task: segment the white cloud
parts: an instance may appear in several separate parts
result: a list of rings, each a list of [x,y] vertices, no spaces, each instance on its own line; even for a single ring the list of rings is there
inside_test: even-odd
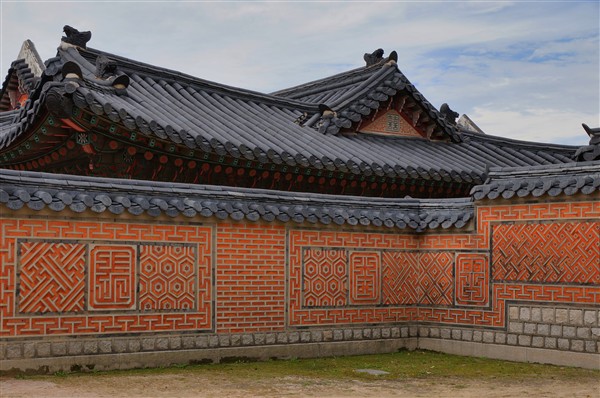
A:
[[[535,142],[560,143],[571,145],[582,145],[587,144],[589,138],[585,133],[581,125],[581,121],[592,121],[588,124],[599,123],[598,115],[572,111],[562,111],[558,109],[550,109],[536,108],[524,109],[518,112],[512,110],[475,107],[469,117],[473,119],[484,132],[509,138]]]

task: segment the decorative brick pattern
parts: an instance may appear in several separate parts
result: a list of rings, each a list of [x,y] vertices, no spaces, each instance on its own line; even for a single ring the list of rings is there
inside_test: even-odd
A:
[[[85,264],[86,249],[84,245],[67,243],[39,242],[23,242],[20,246],[21,250],[19,288],[19,312],[24,313],[39,312],[43,313],[52,312],[78,312],[84,310]]]
[[[493,204],[477,207],[476,231],[411,234],[362,231],[358,225],[352,231],[289,229],[280,224],[219,222],[214,228],[216,241],[212,242],[212,228],[190,224],[171,224],[72,220],[0,219],[0,309],[2,314],[0,334],[5,337],[64,336],[92,334],[119,335],[153,333],[132,337],[134,350],[176,349],[185,343],[157,333],[214,332],[218,334],[198,336],[207,347],[306,342],[311,338],[331,341],[374,338],[376,331],[366,324],[402,323],[397,337],[424,335],[506,344],[590,352],[598,332],[598,309],[600,305],[599,269],[593,261],[577,272],[551,273],[538,265],[524,248],[512,248],[525,257],[523,264],[515,267],[517,256],[496,265],[507,275],[506,279],[495,279],[491,266],[498,254],[501,233],[509,246],[510,227],[529,224],[568,255],[572,264],[588,257],[578,250],[596,250],[594,234],[600,219],[600,205],[597,201],[498,205]],[[31,266],[30,274],[35,274],[33,260],[22,260],[30,252],[19,245],[45,243],[82,246],[82,279],[90,285],[82,290],[81,309],[74,311],[37,311],[48,303],[34,299],[32,286],[22,291],[23,269]],[[128,261],[100,255],[108,249],[134,247],[140,258],[135,260],[136,280],[142,281],[142,251],[155,260],[161,258],[155,248],[189,248],[193,254],[194,289],[185,291],[185,301],[169,291],[170,309],[160,303],[161,297],[139,283],[139,292],[127,295],[128,284],[116,291]],[[95,344],[66,345],[66,355],[128,350],[128,346]],[[63,355],[65,346],[44,344],[39,346],[40,356]],[[560,233],[567,233],[565,223],[580,237],[577,243],[564,243]],[[333,279],[323,265],[341,263],[345,270]],[[317,281],[340,280],[340,285],[313,287]],[[509,319],[514,307],[519,306],[518,319]],[[32,351],[24,345],[10,355]],[[550,302],[554,309],[551,315],[542,307]],[[19,312],[23,303],[30,306],[32,312]],[[295,327],[316,327],[324,329],[306,331]],[[172,273],[163,278],[170,281],[177,279]],[[194,304],[188,309],[182,306],[191,299]],[[56,260],[60,255],[50,254],[46,257]],[[144,311],[142,299],[151,305]],[[323,259],[323,251],[334,256]],[[129,309],[131,296],[136,305]],[[67,245],[59,253],[69,253]],[[547,253],[546,259],[557,257]]]
[[[419,337],[431,337],[458,340],[551,349],[589,353],[598,353],[600,346],[600,329],[598,325],[598,318],[600,311],[597,307],[582,307],[578,308],[558,307],[547,305],[510,305],[508,309],[507,326],[505,330],[497,330],[474,331],[469,329],[430,327],[419,327]],[[584,324],[582,316],[588,316],[588,322]]]
[[[348,285],[347,254],[345,250],[333,249],[324,249],[317,248],[304,250],[304,273],[303,286],[304,306],[309,307],[328,306],[326,307],[339,306],[347,305]]]
[[[600,202],[574,202],[570,203],[545,203],[491,206],[483,206],[477,209],[477,233],[429,234],[416,238],[410,235],[331,231],[290,231],[289,248],[289,324],[301,326],[385,322],[409,322],[438,323],[506,328],[505,307],[507,301],[545,302],[600,305],[600,287],[598,283],[572,282],[542,285],[535,281],[492,281],[487,254],[469,253],[470,250],[490,250],[491,230],[506,221],[521,221],[537,224],[539,220],[562,220],[575,224],[597,224],[600,217]],[[381,304],[355,308],[351,306],[311,308],[303,307],[301,282],[302,278],[303,249],[316,248],[364,249],[381,253],[382,280],[381,289]],[[597,279],[600,272],[596,266],[589,271]]]
[[[384,299],[383,304],[418,304],[421,296],[421,290],[418,283],[419,273],[421,272],[419,261],[420,254],[412,252],[388,251],[382,252],[383,270],[383,286],[382,290]]]
[[[212,286],[213,273],[212,228],[199,226],[100,222],[64,220],[8,219],[2,218],[0,222],[0,257],[3,261],[0,268],[0,283],[8,284],[9,288],[0,290],[0,308],[2,312],[0,336],[7,337],[54,335],[74,335],[94,333],[129,333],[195,330],[211,330],[213,313]],[[167,246],[192,246],[197,254],[195,300],[197,309],[178,313],[162,309],[160,313],[145,313],[138,310],[137,303],[129,309],[131,299],[135,302],[135,295],[128,294],[129,284],[123,284],[123,274],[135,268],[135,262],[128,268],[126,259],[131,255],[127,249],[150,243],[154,245],[161,242]],[[19,241],[19,239],[37,237],[40,241]],[[51,289],[59,289],[59,293],[51,293]],[[20,253],[17,258],[17,244]]]
[[[190,310],[195,308],[196,274],[196,257],[193,248],[189,246],[141,245],[140,250],[140,290],[139,309],[144,310]]]
[[[456,256],[455,275],[455,284],[456,304],[464,306],[482,306],[484,307],[489,305],[489,263],[487,255],[479,254],[467,254],[463,253]]]
[[[17,221],[8,219],[2,220],[0,216],[0,319],[14,316],[16,304],[16,295],[15,291],[17,286],[16,277],[16,269],[17,259],[16,261],[17,246],[16,239],[9,239],[9,231],[14,231]]]
[[[453,280],[452,275],[453,261],[453,257],[451,253],[443,252],[432,252],[430,253],[422,253],[420,257],[420,271],[418,281],[418,285],[421,290],[420,304],[435,305],[452,305],[453,301]]]
[[[92,310],[107,310],[134,309],[136,304],[135,297],[135,285],[136,251],[134,246],[116,245],[91,245],[90,249],[89,300],[88,307]]]
[[[390,250],[413,250],[417,248],[419,242],[414,236],[393,234],[329,231],[291,230],[289,234],[289,301],[288,322],[290,326],[302,325],[300,326],[316,325],[411,321],[416,319],[417,308],[411,307],[393,307],[353,306],[308,308],[304,307],[303,288],[304,251],[311,249],[321,249],[325,247],[348,250],[359,249],[378,252],[383,249]]]
[[[538,224],[531,223],[523,224],[501,224],[493,227],[493,238],[494,246],[492,252],[493,279],[497,281],[520,281],[550,283],[575,283],[600,284],[600,222],[566,222],[562,223]]]
[[[350,292],[349,303],[357,305],[378,304],[380,301],[381,288],[380,253],[376,252],[369,252],[355,251],[350,253],[349,260],[349,269],[350,277],[349,284]]]

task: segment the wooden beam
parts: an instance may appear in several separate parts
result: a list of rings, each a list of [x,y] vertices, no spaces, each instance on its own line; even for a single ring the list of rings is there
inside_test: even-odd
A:
[[[422,112],[420,109],[417,109],[417,110],[413,112],[412,117],[412,121],[413,127],[416,127],[417,123],[419,120],[420,116]]]
[[[407,95],[403,95],[405,96],[401,96],[398,100],[398,104],[397,109],[398,112],[402,112],[403,109],[406,103],[406,101],[408,97]]]

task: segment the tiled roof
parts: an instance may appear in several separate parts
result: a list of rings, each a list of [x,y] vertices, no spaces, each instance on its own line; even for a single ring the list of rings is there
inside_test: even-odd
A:
[[[24,59],[20,59],[13,62],[3,83],[1,92],[0,93],[0,112],[8,110],[10,105],[10,99],[7,94],[9,90],[14,90],[18,88],[24,92],[28,92],[34,89],[40,78],[35,77],[28,64]]]
[[[6,148],[29,128],[45,107],[49,90],[56,89],[67,91],[75,106],[103,116],[132,130],[210,153],[257,161],[261,163],[330,170],[366,176],[374,175],[405,179],[409,178],[475,184],[484,182],[487,168],[547,165],[571,162],[576,147],[523,142],[485,135],[456,132],[393,64],[381,63],[270,95],[230,87],[91,49],[79,49],[67,46],[59,48],[58,56],[47,61],[42,83],[32,94],[25,107],[15,115],[9,124],[8,118],[0,119],[0,150]],[[429,116],[448,128],[455,142],[364,134],[346,135],[322,134],[315,126],[338,129],[377,106],[399,90],[404,90],[429,111]],[[102,54],[116,61],[118,74],[127,74],[130,83],[125,90],[117,90],[111,84],[115,76],[107,79],[96,76],[96,67],[93,63]],[[64,63],[73,63],[82,69],[82,79],[64,79],[61,73]],[[324,123],[318,106],[323,103],[338,108],[335,116]]]
[[[325,104],[337,113],[329,120],[324,120],[320,115],[316,115],[305,124],[310,125],[316,124],[317,120],[321,121],[319,131],[323,133],[336,134],[343,128],[350,128],[354,122],[358,122],[402,90],[425,109],[427,116],[441,125],[445,134],[456,142],[460,142],[460,136],[457,132],[456,128],[446,121],[442,114],[432,105],[425,98],[397,67],[395,62],[390,63],[383,59],[380,63],[356,69],[329,77],[272,93],[274,95],[306,102],[313,102]]]
[[[586,195],[596,194],[600,189],[600,160],[595,162],[573,163],[560,165],[512,168],[495,168],[490,170],[488,182],[477,186],[472,189],[471,194],[475,200],[486,199],[495,199],[501,196],[507,200],[515,196],[523,198],[529,196],[538,197],[544,195],[554,196],[563,195],[571,196],[580,193]]]
[[[590,138],[589,144],[585,146],[580,147],[575,153],[574,158],[579,161],[589,161],[600,160],[600,128],[592,128],[588,127],[585,123],[582,123],[582,126]]]
[[[17,210],[25,206],[36,211],[46,208],[59,212],[68,209],[78,213],[88,210],[98,213],[108,212],[116,215],[126,212],[135,216],[145,214],[155,217],[164,214],[173,217],[181,215],[191,218],[210,218],[271,222],[273,221],[314,224],[360,225],[387,228],[411,229],[417,231],[432,229],[463,228],[473,217],[473,206],[470,199],[382,199],[283,192],[252,189],[194,185],[52,174],[47,173],[0,170],[0,203],[13,210]]]

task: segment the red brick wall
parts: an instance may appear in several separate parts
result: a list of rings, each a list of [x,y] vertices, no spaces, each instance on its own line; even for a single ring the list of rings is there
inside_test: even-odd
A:
[[[216,273],[216,314],[217,332],[248,332],[284,330],[285,293],[285,228],[277,225],[243,224],[222,223],[217,226]]]
[[[161,331],[208,330],[213,329],[212,312],[212,227],[151,224],[23,219],[4,219],[0,219],[0,311],[1,321],[0,336],[59,335]]]
[[[467,234],[435,233],[419,236],[297,230],[290,232],[290,282],[289,325],[306,326],[411,321],[459,325],[505,327],[506,303],[521,301],[547,303],[600,304],[600,203],[595,202],[482,206],[477,209],[477,231]],[[368,300],[352,300],[353,293],[366,285],[379,291],[363,291]],[[355,253],[363,253],[363,260],[351,261]]]
[[[140,217],[131,221],[29,219],[31,213],[1,210],[11,218],[0,218],[0,337],[184,331],[228,333],[280,331],[299,327],[409,322],[505,328],[507,304],[520,302],[565,305],[600,305],[600,202],[588,202],[485,205],[476,208],[476,231],[440,231],[424,234],[378,229],[344,229],[300,228],[278,224],[217,222],[206,226],[149,221]]]

